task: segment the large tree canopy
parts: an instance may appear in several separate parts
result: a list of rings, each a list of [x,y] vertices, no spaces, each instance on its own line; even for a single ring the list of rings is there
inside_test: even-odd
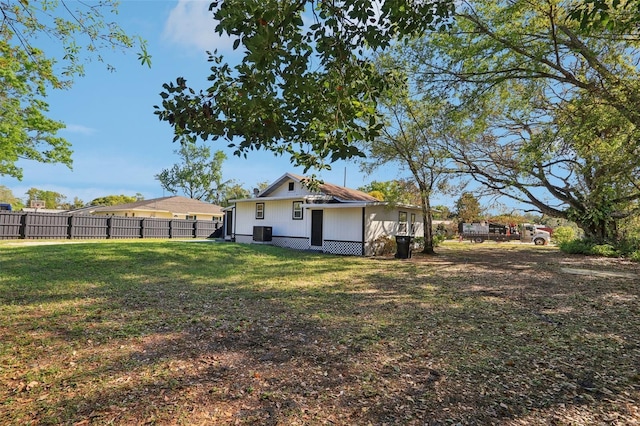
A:
[[[114,48],[129,49],[138,44],[141,50],[139,58],[143,63],[150,64],[150,58],[141,39],[127,35],[116,23],[108,20],[110,15],[117,12],[117,0],[104,0],[90,3],[59,0],[0,0],[0,175],[8,175],[20,179],[23,171],[15,164],[20,158],[49,163],[60,163],[72,167],[70,143],[56,134],[65,124],[48,117],[47,90],[69,88],[76,76],[83,75],[85,62],[92,57],[102,61],[101,50]],[[48,53],[43,51],[42,40],[55,40],[61,51]],[[108,63],[107,68],[113,69]]]
[[[383,101],[386,118],[382,134],[373,141],[365,145],[369,157],[364,163],[364,168],[370,171],[392,164],[409,173],[418,190],[417,204],[422,206],[424,244],[423,253],[434,254],[434,242],[432,228],[432,216],[431,199],[436,192],[445,192],[457,168],[446,149],[445,134],[448,129],[447,111],[438,98],[432,97],[416,102],[407,90],[399,88],[390,91]],[[381,60],[381,66],[386,62]]]
[[[452,30],[432,34],[411,46],[403,55],[409,55],[424,91],[443,90],[459,113],[456,128],[449,134],[451,155],[480,182],[497,193],[533,205],[544,214],[576,221],[588,236],[601,240],[616,239],[616,221],[638,212],[640,196],[640,120],[640,42],[635,34],[617,32],[616,27],[583,28],[572,17],[572,3],[557,0],[499,1],[477,0],[459,4]]]
[[[87,204],[90,206],[112,206],[122,204],[132,203],[144,199],[144,197],[139,192],[134,196],[129,196],[122,194],[117,195],[113,194],[100,197],[94,199]]]
[[[615,236],[616,219],[632,214],[638,209],[638,138],[635,133],[640,123],[640,87],[637,25],[624,14],[631,10],[637,17],[637,0],[627,2],[542,0],[410,1],[262,1],[228,0],[210,5],[217,23],[216,31],[232,36],[244,55],[239,65],[232,66],[214,52],[211,56],[210,87],[199,91],[187,85],[183,77],[165,85],[156,114],[175,128],[176,140],[186,135],[225,140],[241,155],[258,148],[290,155],[294,164],[323,169],[333,160],[364,155],[355,142],[376,140],[383,126],[379,101],[386,90],[399,82],[398,73],[377,69],[370,58],[372,52],[429,34],[416,44],[407,63],[418,64],[424,89],[449,99],[451,106],[465,109],[456,120],[459,129],[449,134],[452,154],[474,177],[500,194],[531,203],[544,213],[576,220],[589,235],[603,240]],[[607,164],[598,160],[607,156]]]
[[[45,209],[56,209],[61,208],[64,202],[65,204],[66,196],[60,193],[54,191],[44,190],[32,187],[26,192],[27,198],[27,206],[31,206],[32,201],[45,201]]]
[[[10,204],[14,210],[21,210],[24,206],[23,202],[13,194],[13,192],[7,187],[3,185],[0,185],[0,202]]]
[[[181,161],[175,164],[169,169],[163,169],[159,174],[155,176],[163,188],[174,194],[180,192],[190,198],[206,201],[220,205],[228,200],[227,193],[240,194],[239,188],[235,186],[235,182],[231,180],[223,180],[222,165],[227,158],[223,151],[217,150],[212,155],[210,147],[196,144],[194,140],[183,140],[180,149],[175,151]]]
[[[381,91],[393,81],[393,74],[380,74],[367,57],[367,52],[388,46],[395,40],[419,35],[442,26],[453,9],[453,0],[427,0],[416,2],[406,0],[373,2],[360,0],[333,1],[299,0],[226,0],[210,4],[217,22],[216,31],[235,38],[234,46],[244,54],[240,65],[232,66],[214,52],[210,57],[211,66],[210,87],[200,91],[192,89],[182,77],[164,86],[162,105],[156,107],[159,118],[168,122],[175,128],[177,141],[184,133],[205,139],[224,139],[241,155],[255,149],[264,149],[290,156],[293,163],[308,168],[329,168],[330,161],[363,155],[354,142],[361,140],[371,140],[377,136],[381,127],[376,109]]]

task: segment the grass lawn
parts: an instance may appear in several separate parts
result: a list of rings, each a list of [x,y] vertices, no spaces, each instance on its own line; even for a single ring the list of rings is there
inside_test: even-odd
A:
[[[416,255],[411,259],[343,257],[297,252],[268,246],[170,241],[105,241],[76,244],[37,245],[0,243],[0,424],[124,424],[393,425],[456,424],[545,425],[640,424],[640,265],[619,260],[564,255],[554,248],[515,244],[447,244],[435,258]]]

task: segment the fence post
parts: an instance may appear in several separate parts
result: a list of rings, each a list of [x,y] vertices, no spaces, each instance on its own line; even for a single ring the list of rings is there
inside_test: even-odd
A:
[[[19,231],[20,238],[25,239],[26,239],[26,219],[27,213],[21,214]]]
[[[30,218],[31,216],[28,212],[23,218],[23,222],[22,229],[21,233],[22,233],[24,239],[26,239],[30,237],[28,230],[29,222],[30,224]]]
[[[145,219],[146,218],[143,218],[140,222],[140,238],[144,238]]]
[[[111,239],[112,233],[112,219],[110,215],[107,219],[107,239]]]
[[[169,222],[169,238],[173,238],[173,219],[170,219]]]
[[[68,239],[73,239],[74,233],[75,220],[75,216],[71,215],[70,214],[68,221],[68,231],[67,233]]]

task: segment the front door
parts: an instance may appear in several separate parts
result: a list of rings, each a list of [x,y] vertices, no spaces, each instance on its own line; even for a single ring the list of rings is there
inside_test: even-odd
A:
[[[311,246],[323,246],[323,210],[312,210],[311,225]]]

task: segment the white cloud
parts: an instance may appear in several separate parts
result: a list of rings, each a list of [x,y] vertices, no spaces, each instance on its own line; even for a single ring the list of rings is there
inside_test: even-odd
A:
[[[90,135],[94,134],[97,130],[96,129],[81,125],[71,124],[67,124],[65,128],[62,130],[72,133],[80,134],[85,135]]]
[[[197,49],[201,51],[208,51],[212,52],[217,49],[219,52],[232,50],[232,41],[230,37],[218,35],[215,31],[216,22],[213,18],[213,14],[209,9],[210,1],[198,0],[178,0],[177,4],[170,12],[163,31],[163,36],[176,44]]]

